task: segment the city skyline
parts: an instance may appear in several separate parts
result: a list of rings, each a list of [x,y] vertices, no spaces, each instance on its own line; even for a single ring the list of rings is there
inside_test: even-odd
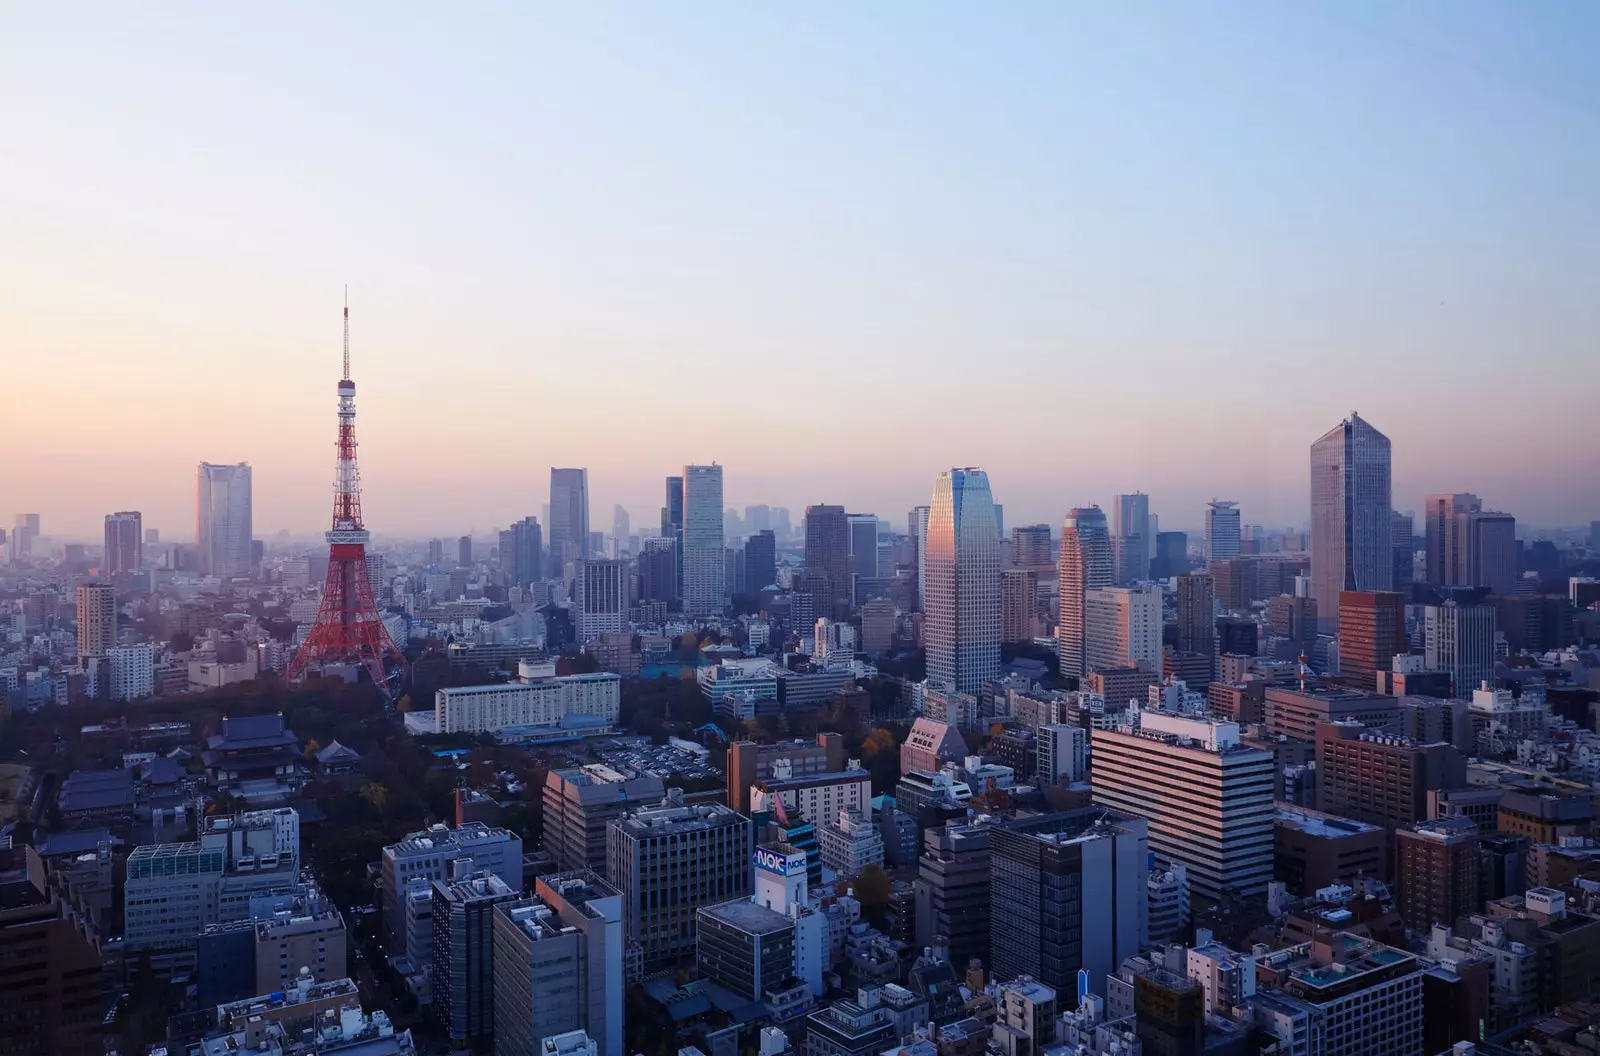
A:
[[[1012,523],[1058,522],[1067,509],[1139,488],[1167,528],[1195,528],[1207,497],[1237,498],[1247,523],[1301,525],[1310,506],[1302,455],[1317,429],[1358,409],[1393,440],[1396,507],[1419,510],[1426,494],[1471,490],[1531,527],[1581,524],[1597,516],[1600,454],[1545,423],[1582,420],[1584,387],[1552,383],[1582,366],[1600,338],[1585,277],[1597,270],[1595,87],[1580,41],[1593,38],[1593,10],[1478,6],[1448,23],[1428,7],[1353,14],[1321,4],[1227,18],[1215,9],[1034,9],[1033,18],[989,19],[950,9],[903,21],[843,8],[804,26],[779,11],[629,12],[627,34],[604,9],[372,23],[354,12],[288,12],[256,34],[225,13],[108,11],[86,24],[46,8],[18,12],[0,52],[0,88],[25,99],[0,186],[11,203],[0,297],[8,385],[52,392],[71,377],[75,428],[56,429],[57,400],[19,402],[0,430],[31,455],[0,466],[0,490],[61,534],[93,539],[105,513],[132,508],[175,539],[190,516],[187,482],[199,461],[253,464],[260,531],[317,532],[326,511],[328,382],[337,358],[333,300],[349,280],[364,402],[364,480],[379,534],[484,532],[539,511],[549,466],[587,466],[594,510],[620,504],[645,525],[670,467],[714,458],[726,467],[730,505],[835,503],[897,521],[942,466],[984,465]],[[977,406],[1010,406],[1023,382],[1042,390],[1087,387],[1070,431],[1030,414],[975,415]],[[711,414],[689,414],[714,364],[731,369],[738,395]],[[851,381],[849,403],[828,387],[785,384],[801,370]],[[392,86],[396,68],[429,69],[440,90]],[[471,445],[429,440],[456,420],[472,423]],[[1186,398],[1159,416],[1147,409],[1173,380]],[[209,144],[158,164],[155,143]],[[279,91],[292,53],[295,90]]]

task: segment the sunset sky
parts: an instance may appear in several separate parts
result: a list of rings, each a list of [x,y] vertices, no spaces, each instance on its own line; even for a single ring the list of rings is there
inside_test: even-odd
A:
[[[251,461],[257,534],[321,529],[330,505],[342,287],[349,283],[366,515],[376,533],[457,534],[540,513],[552,464],[589,467],[593,526],[609,528],[613,502],[653,525],[664,476],[687,462],[722,462],[728,505],[837,502],[902,524],[942,468],[983,466],[1012,526],[1141,488],[1167,528],[1198,527],[1206,498],[1239,499],[1246,523],[1301,525],[1307,517],[1307,445],[1354,409],[1393,440],[1396,507],[1418,509],[1426,492],[1470,490],[1534,526],[1600,519],[1600,6],[1592,3],[705,3],[683,4],[11,4],[0,23],[0,517],[39,511],[46,535],[94,537],[106,511],[136,508],[169,539],[192,537],[195,463]]]

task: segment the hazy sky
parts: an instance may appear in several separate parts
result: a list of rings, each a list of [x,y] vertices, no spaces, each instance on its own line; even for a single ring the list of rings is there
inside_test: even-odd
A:
[[[612,502],[653,523],[664,476],[688,460],[724,463],[728,504],[838,502],[900,522],[944,467],[986,467],[1009,524],[1059,519],[1067,507],[1142,488],[1167,527],[1195,526],[1207,497],[1241,499],[1246,521],[1297,525],[1306,519],[1308,443],[1354,408],[1394,440],[1396,506],[1414,509],[1428,491],[1472,490],[1530,523],[1571,523],[1600,516],[1600,4],[1574,3],[704,3],[650,4],[9,4],[0,18],[0,513],[40,511],[47,533],[95,533],[105,511],[136,507],[169,537],[192,536],[195,463],[248,460],[255,466],[257,533],[319,528],[329,515],[341,285],[350,284],[366,512],[377,532],[480,532],[540,509],[552,464],[590,467],[593,525],[609,528]]]

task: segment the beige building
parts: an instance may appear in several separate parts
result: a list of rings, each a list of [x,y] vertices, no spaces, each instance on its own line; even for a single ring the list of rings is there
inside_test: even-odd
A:
[[[109,584],[85,583],[77,587],[77,653],[80,664],[87,666],[88,661],[106,658],[116,639],[116,609],[113,589]]]
[[[1002,641],[1009,643],[1030,642],[1035,635],[1035,616],[1037,608],[1037,574],[1033,569],[1013,568],[1002,571],[1001,579],[1001,619]]]
[[[1157,586],[1139,587],[1104,587],[1086,591],[1084,600],[1085,662],[1087,670],[1132,667],[1147,668],[1159,678],[1163,669],[1161,592]]]
[[[329,903],[319,902],[300,914],[285,911],[271,919],[258,922],[255,927],[255,975],[257,992],[262,994],[291,989],[300,977],[301,969],[308,969],[316,982],[327,982],[343,978],[347,970],[347,931],[339,912]]]

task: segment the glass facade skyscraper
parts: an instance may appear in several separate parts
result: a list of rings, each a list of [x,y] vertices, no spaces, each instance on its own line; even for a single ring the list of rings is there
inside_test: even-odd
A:
[[[1392,541],[1391,448],[1389,439],[1354,413],[1311,445],[1311,595],[1317,602],[1319,624],[1327,631],[1338,628],[1339,595],[1343,591],[1392,591],[1394,566]]]
[[[928,678],[967,693],[979,692],[985,680],[998,677],[1000,665],[1000,545],[989,481],[985,471],[960,467],[941,474],[936,481],[926,536],[926,563],[925,632]]]
[[[1083,677],[1086,673],[1085,597],[1088,590],[1112,585],[1114,577],[1112,546],[1105,514],[1097,506],[1071,509],[1063,523],[1058,574],[1059,582],[1060,617],[1058,623],[1058,648],[1060,673],[1065,676]]]
[[[251,466],[247,463],[220,465],[200,463],[197,473],[197,536],[200,566],[203,573],[221,578],[250,575],[253,532]]]

